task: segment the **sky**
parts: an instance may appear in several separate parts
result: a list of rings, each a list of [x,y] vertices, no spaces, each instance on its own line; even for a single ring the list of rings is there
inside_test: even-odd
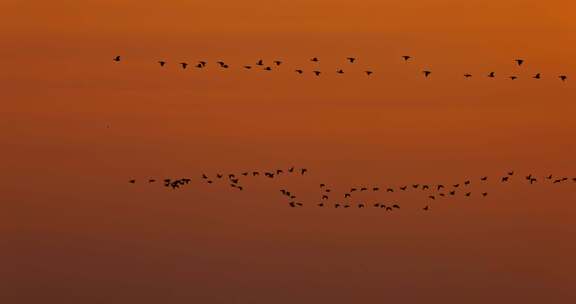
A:
[[[0,3],[0,142],[0,271],[1,302],[12,303],[161,303],[338,303],[390,301],[398,303],[573,303],[576,246],[573,241],[576,196],[575,183],[550,184],[543,176],[576,177],[576,122],[574,4],[568,1],[497,0],[327,1],[322,0],[242,1],[143,0],[27,1],[5,0]],[[402,209],[389,213],[371,208],[342,210],[314,207],[320,198],[319,183],[326,183],[338,196],[351,187],[393,187],[416,184],[455,184],[470,179],[472,196],[433,201],[417,191],[363,194],[358,200],[397,202]],[[244,191],[238,191],[218,182],[208,186],[200,176],[206,174],[283,169],[307,167],[307,175],[243,179]],[[148,178],[192,178],[191,185],[175,191],[147,182]],[[258,59],[284,61],[275,71],[243,70],[242,65],[254,65]],[[292,209],[278,191],[282,188],[294,191],[306,207]],[[209,61],[206,70],[178,68],[180,61],[194,64],[200,60]],[[523,177],[531,173],[539,178],[537,185],[528,185]],[[508,184],[497,182],[510,171],[515,172]],[[228,71],[216,68],[217,59],[230,64]],[[520,57],[526,61],[520,68],[513,62]],[[403,62],[401,55],[412,55],[410,63]],[[351,55],[358,59],[353,65],[345,61]],[[428,79],[420,73],[425,69],[433,72]],[[322,70],[322,77],[315,77],[311,70]],[[490,176],[488,183],[480,183],[480,176]],[[566,82],[559,81],[558,75],[569,75]],[[495,80],[485,76],[495,70]],[[111,60],[121,54],[121,63]],[[168,61],[162,69],[157,61]],[[530,78],[540,72],[541,80]]]

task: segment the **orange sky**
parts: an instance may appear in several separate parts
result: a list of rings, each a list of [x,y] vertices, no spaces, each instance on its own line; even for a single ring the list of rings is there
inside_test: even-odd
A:
[[[2,109],[0,113],[0,215],[0,302],[5,303],[185,303],[370,303],[389,300],[398,303],[573,303],[576,247],[573,243],[576,194],[574,184],[528,186],[522,179],[528,173],[576,177],[575,37],[574,4],[568,1],[423,0],[401,1],[177,1],[6,1],[0,3],[0,74]],[[491,196],[434,203],[432,212],[422,213],[427,197],[413,194],[381,196],[402,204],[402,211],[390,214],[370,210],[290,209],[277,189],[290,188],[311,205],[318,199],[317,184],[324,182],[337,191],[358,185],[449,184],[488,175],[495,178],[512,169],[518,174],[507,187],[493,181],[482,187],[473,184],[472,192],[489,191]],[[286,168],[293,165],[310,168],[309,176],[269,181],[248,180],[242,193],[220,185],[201,184],[200,174]],[[127,184],[129,178],[192,177],[191,187],[170,192],[159,185]],[[261,58],[268,62],[281,58],[285,63],[272,73],[239,69]],[[206,71],[177,69],[177,62],[210,61]],[[225,60],[232,67],[226,72],[215,68],[215,60]],[[405,64],[399,56],[411,54],[415,61]],[[527,60],[522,68],[513,65],[515,57]],[[359,57],[354,66],[344,62],[347,56]],[[315,68],[324,71],[318,80],[309,72]],[[429,80],[421,76],[422,69],[434,71]],[[322,59],[318,67],[308,60],[315,55]],[[571,77],[564,84],[556,78],[561,73]],[[156,63],[160,58],[169,62],[163,70]],[[307,71],[301,77],[292,72],[296,67]],[[484,77],[490,71],[497,71],[498,79]],[[111,62],[115,55],[123,55],[122,63]],[[369,78],[362,74],[367,68],[376,72]],[[475,76],[467,81],[461,75],[468,72]],[[345,75],[335,75],[338,67],[346,70]],[[529,79],[540,71],[542,80]],[[516,82],[504,78],[518,74]]]

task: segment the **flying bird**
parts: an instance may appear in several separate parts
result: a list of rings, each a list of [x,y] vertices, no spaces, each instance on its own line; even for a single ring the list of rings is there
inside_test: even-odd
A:
[[[365,71],[365,73],[369,76],[373,74],[373,72],[369,70]]]
[[[403,58],[405,62],[409,61],[412,57],[407,55],[405,55],[401,57]]]
[[[524,62],[524,60],[522,59],[516,59],[515,62],[516,62],[518,66],[522,66],[522,65]]]
[[[431,71],[425,70],[422,72],[426,78],[427,77],[431,74]]]
[[[466,78],[468,78],[472,77],[472,75],[467,73],[468,74],[464,74],[465,79]]]
[[[356,59],[357,58],[352,57],[348,57],[347,59],[350,63],[354,63]]]
[[[159,63],[162,68],[166,63],[165,61],[164,61],[158,61],[158,63]]]
[[[495,78],[495,72],[490,72],[488,75],[488,77],[493,78]]]
[[[319,62],[319,59],[316,57],[314,57],[310,60],[313,62]]]
[[[338,69],[337,72],[338,74],[342,74],[345,72],[341,69]]]
[[[534,75],[533,78],[536,79],[541,79],[541,73],[538,73]]]
[[[274,61],[274,65],[275,64],[278,66],[282,64],[282,61],[278,60]]]
[[[179,64],[181,65],[183,69],[186,69],[188,65],[188,63],[183,62]]]
[[[567,80],[567,76],[565,75],[561,75],[559,76],[558,76],[561,81],[566,81]]]
[[[316,70],[314,71],[313,71],[316,76],[318,76],[322,73],[321,72]]]
[[[263,64],[263,59],[262,61],[261,59],[257,61],[256,65],[262,66]]]
[[[113,58],[113,61],[118,62],[121,60],[121,56],[117,56]]]
[[[300,69],[296,69],[295,72],[299,74],[302,74],[303,72],[304,71]]]

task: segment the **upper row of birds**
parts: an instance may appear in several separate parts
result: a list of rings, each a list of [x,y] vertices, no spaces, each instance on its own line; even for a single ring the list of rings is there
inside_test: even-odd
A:
[[[390,211],[400,209],[400,204],[396,201],[385,201],[379,200],[369,203],[364,196],[356,194],[361,193],[372,193],[383,192],[387,193],[404,192],[411,190],[425,194],[430,202],[445,198],[455,198],[462,194],[463,199],[476,195],[483,198],[489,196],[486,190],[473,189],[473,183],[484,187],[491,178],[487,176],[482,176],[476,179],[465,179],[459,182],[449,184],[439,183],[428,184],[414,183],[397,186],[355,186],[343,191],[336,191],[326,183],[319,183],[320,191],[318,201],[311,205],[318,207],[349,208],[353,207],[358,208],[372,207]],[[275,179],[285,174],[300,176],[308,175],[308,169],[291,167],[287,170],[281,169],[266,171],[247,171],[240,173],[216,173],[215,175],[203,173],[198,179],[209,185],[219,181],[224,185],[228,184],[231,188],[241,191],[245,189],[240,179],[257,177],[261,175],[269,179]],[[553,184],[561,184],[571,181],[576,184],[576,177],[556,176],[550,174],[541,178],[533,174],[528,174],[523,178],[530,186],[544,181]],[[167,178],[160,180],[149,178],[146,183],[163,183],[164,187],[178,189],[192,183],[192,178]],[[287,200],[288,206],[294,208],[308,206],[292,191],[283,186],[278,192]],[[494,179],[502,184],[508,184],[517,174],[513,171],[509,171]],[[420,208],[426,212],[431,209],[432,204],[426,204]],[[134,185],[138,182],[135,178],[128,181]]]
[[[266,71],[272,71],[273,67],[277,67],[283,64],[283,61],[279,60],[273,60],[270,64],[266,63],[261,58],[253,64],[241,66],[243,69],[250,70],[256,68]],[[199,61],[193,64],[196,69],[204,69],[210,64],[206,61]],[[226,69],[231,68],[229,64],[221,60],[215,62],[217,66],[222,69]],[[355,57],[346,57],[345,61],[350,64],[355,64],[359,59]],[[524,59],[514,59],[513,63],[517,66],[520,67],[524,65],[525,61]],[[431,77],[432,71],[424,68],[421,72],[425,78]],[[407,63],[413,61],[413,56],[405,55],[400,59]],[[190,64],[187,62],[180,62],[176,64],[183,69],[187,69]],[[566,74],[561,74],[556,76],[560,81],[565,81],[569,78]],[[165,67],[169,63],[165,60],[158,60],[157,63],[160,67]],[[496,72],[492,71],[486,73],[486,76],[490,78],[496,78]],[[319,77],[323,72],[318,69],[315,69],[311,71],[314,75]],[[536,73],[530,77],[536,79],[543,79],[542,73]],[[113,62],[120,62],[123,60],[122,56],[118,55],[113,58]],[[344,74],[344,69],[338,67],[335,71],[336,74]],[[372,70],[365,70],[364,72],[367,76],[371,76],[375,72]],[[309,60],[314,63],[319,63],[320,59],[317,57],[313,57]],[[299,68],[294,70],[295,73],[302,74],[306,71]],[[471,73],[464,73],[463,77],[467,79],[473,76]],[[512,80],[518,79],[518,75],[511,75],[507,77]]]

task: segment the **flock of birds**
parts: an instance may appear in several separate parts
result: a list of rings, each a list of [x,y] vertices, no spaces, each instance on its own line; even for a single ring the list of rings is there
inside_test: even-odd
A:
[[[250,70],[258,68],[264,71],[271,71],[285,63],[281,60],[273,60],[270,64],[266,63],[262,59],[258,59],[254,64],[242,65],[242,68],[246,70]],[[198,69],[206,69],[209,63],[202,60],[194,63],[194,67]],[[231,65],[221,60],[216,61],[216,67],[222,69],[229,69]],[[356,63],[359,59],[356,57],[346,57],[345,59],[347,63],[352,64]],[[514,59],[514,64],[519,67],[523,66],[525,63],[525,59]],[[424,69],[421,72],[425,78],[429,78],[432,74],[432,70]],[[412,61],[414,57],[407,55],[400,57],[404,62],[408,63]],[[186,69],[191,65],[187,62],[180,62],[176,64],[182,69]],[[532,79],[538,80],[543,78],[542,73],[538,72],[531,76]],[[320,77],[324,72],[318,69],[314,69],[311,71],[315,76]],[[485,76],[489,78],[496,78],[496,71],[489,71]],[[169,64],[166,60],[160,60],[156,63],[163,68]],[[563,82],[567,80],[569,76],[562,74],[556,77]],[[309,60],[317,65],[320,61],[318,57],[313,57]],[[375,72],[369,69],[362,72],[369,77]],[[113,62],[122,62],[122,57],[118,55],[113,58]],[[297,68],[293,71],[298,74],[303,74],[306,72],[301,68]],[[343,74],[345,73],[343,68],[337,68],[335,71],[336,74]],[[511,80],[516,80],[520,77],[517,75],[511,75],[507,77]],[[464,73],[463,76],[466,79],[473,77],[472,73]]]
[[[488,196],[488,191],[472,191],[472,185],[477,183],[482,185],[493,179],[483,175],[475,180],[469,179],[453,184],[423,184],[417,183],[398,186],[360,186],[352,187],[339,193],[324,183],[319,183],[320,195],[318,201],[310,206],[321,208],[377,208],[387,211],[399,210],[402,206],[397,202],[384,202],[380,200],[371,203],[362,199],[360,193],[373,193],[382,192],[387,193],[413,191],[419,191],[431,202],[443,198],[458,197],[469,198],[475,195],[484,198]],[[265,171],[247,171],[240,173],[219,173],[210,176],[204,173],[197,179],[206,184],[212,184],[218,181],[226,183],[232,188],[241,191],[245,189],[240,180],[262,176],[268,179],[273,179],[285,174],[301,176],[308,174],[308,169],[291,167],[286,170],[280,169]],[[552,174],[539,178],[532,174],[524,176],[525,182],[530,185],[543,182],[553,184],[572,182],[576,183],[576,177],[559,177]],[[165,188],[178,189],[192,183],[192,178],[168,178],[160,180],[150,178],[144,183],[162,183]],[[309,205],[299,200],[295,193],[283,187],[279,192],[283,198],[287,200],[287,206],[294,208],[304,207]],[[500,183],[505,184],[510,182],[516,175],[514,171],[510,171],[494,179]],[[424,212],[431,210],[431,204],[427,204],[421,208]],[[128,183],[137,184],[137,179],[130,179]]]

